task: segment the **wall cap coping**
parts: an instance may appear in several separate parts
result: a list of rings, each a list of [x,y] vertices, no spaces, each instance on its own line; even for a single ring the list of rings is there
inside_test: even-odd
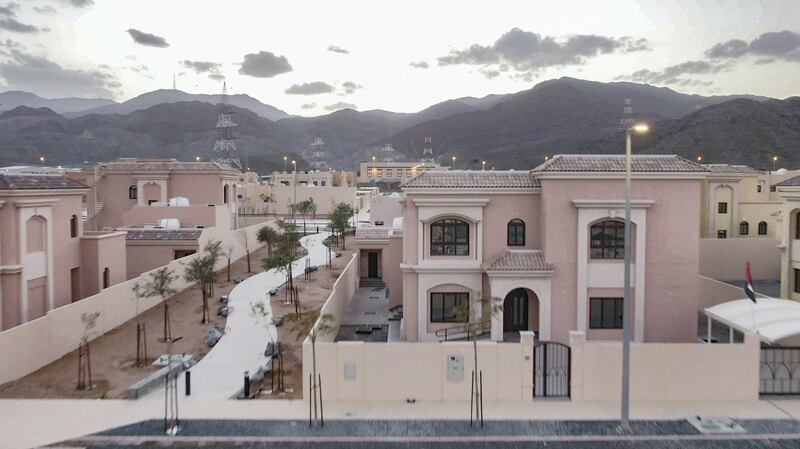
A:
[[[450,199],[416,198],[412,198],[412,200],[417,207],[429,207],[442,206],[453,207],[476,206],[482,207],[489,203],[491,199],[485,198],[476,198],[454,199]],[[471,193],[475,193],[473,190]]]
[[[572,200],[573,205],[578,208],[614,208],[625,207],[625,200],[599,200],[580,199],[576,200]],[[631,200],[631,208],[648,208],[654,205],[655,201],[653,200]]]
[[[5,266],[0,266],[0,274],[17,274],[22,272],[24,267],[21,265],[3,265]]]
[[[14,200],[15,207],[20,208],[37,207],[50,206],[54,205],[60,201],[57,199],[38,199],[36,200]]]

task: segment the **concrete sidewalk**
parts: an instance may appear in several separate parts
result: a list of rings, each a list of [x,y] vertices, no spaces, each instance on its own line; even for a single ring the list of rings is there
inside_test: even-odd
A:
[[[91,400],[0,400],[0,447],[7,449],[29,448],[74,438],[143,420],[163,418],[163,401]],[[692,416],[726,416],[736,418],[767,419],[797,419],[800,415],[800,399],[739,402],[651,404],[632,404],[631,415],[633,419],[680,419]],[[182,419],[227,419],[256,420],[273,419],[305,421],[308,417],[307,403],[303,401],[258,400],[244,401],[187,398],[180,396],[180,414]],[[484,411],[486,420],[587,420],[616,419],[619,415],[619,403],[577,403],[569,401],[537,401],[525,403],[485,403]],[[325,419],[393,419],[419,420],[442,419],[469,420],[469,403],[421,403],[389,402],[372,404],[356,403],[325,404]]]

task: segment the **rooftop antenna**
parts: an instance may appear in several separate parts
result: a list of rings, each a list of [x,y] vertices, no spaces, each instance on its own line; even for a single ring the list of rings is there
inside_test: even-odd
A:
[[[384,156],[383,157],[383,161],[389,163],[395,162],[395,157],[394,150],[391,143],[387,143],[384,147],[382,151]]]
[[[321,137],[317,137],[311,142],[311,147],[309,161],[310,165],[316,170],[325,170],[328,168],[327,153],[324,142]]]
[[[242,167],[241,162],[238,157],[238,152],[235,141],[236,137],[234,136],[233,129],[237,124],[232,121],[231,116],[233,112],[231,109],[228,98],[226,84],[224,81],[223,86],[223,90],[220,101],[217,105],[218,113],[218,120],[216,126],[216,131],[217,137],[213,151],[214,161],[226,164],[241,171]]]
[[[424,143],[421,162],[424,164],[428,164],[433,165],[435,161],[432,146],[432,137],[424,137]]]
[[[620,121],[620,125],[623,129],[627,129],[633,126],[636,122],[633,116],[632,102],[630,98],[625,98],[624,102],[623,113],[623,117]]]
[[[174,75],[173,74],[173,79],[172,88],[173,90],[177,90],[176,80],[176,76]]]

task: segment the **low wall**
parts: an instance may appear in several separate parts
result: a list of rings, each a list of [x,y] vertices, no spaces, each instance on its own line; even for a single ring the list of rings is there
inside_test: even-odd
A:
[[[631,343],[631,400],[636,402],[723,401],[742,401],[757,400],[759,393],[759,338],[752,334],[746,334],[744,344],[666,343]],[[569,336],[572,353],[572,369],[571,392],[573,401],[619,401],[621,393],[621,342],[586,342],[585,333],[572,331]]]
[[[0,384],[15,380],[32,372],[52,362],[74,350],[78,347],[83,331],[81,320],[82,313],[100,312],[91,340],[108,332],[135,317],[135,301],[131,289],[137,281],[146,281],[149,271],[141,276],[112,286],[95,295],[50,311],[44,316],[0,333]],[[246,254],[241,236],[246,234],[251,252],[259,247],[254,234],[265,224],[260,224],[234,231],[220,232],[214,228],[206,228],[200,238],[201,251],[206,242],[213,239],[223,241],[223,248],[233,247],[233,260],[237,260]],[[179,292],[194,286],[183,279],[185,264],[199,255],[195,254],[171,262],[165,266],[174,270],[179,277],[172,286]],[[156,298],[140,299],[140,313],[158,305],[160,301]],[[218,270],[225,268],[227,261],[223,258],[219,258],[217,265]],[[259,262],[253,259],[254,270],[258,270]]]
[[[706,238],[700,240],[700,274],[717,280],[732,280],[743,279],[745,267],[747,262],[751,263],[752,276],[754,280],[775,280],[780,279],[781,262],[780,240],[769,238],[734,238],[726,239]]]
[[[340,323],[347,313],[347,309],[358,286],[357,279],[357,254],[353,254],[345,267],[332,287],[330,295],[320,310],[320,315],[328,314],[332,316],[333,323]],[[317,342],[325,341],[332,342],[336,336],[336,332],[326,334],[319,334]]]

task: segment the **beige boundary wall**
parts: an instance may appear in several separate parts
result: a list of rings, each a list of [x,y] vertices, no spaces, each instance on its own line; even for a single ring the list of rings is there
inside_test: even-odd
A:
[[[759,393],[759,370],[760,342],[755,334],[746,334],[744,344],[666,343],[631,343],[631,400],[637,402],[651,402],[744,401],[757,400]],[[587,342],[584,333],[572,331],[569,336],[572,355],[572,368],[571,391],[573,401],[619,401],[621,389],[621,342]]]
[[[752,276],[754,280],[780,280],[781,260],[780,240],[771,238],[731,238],[727,239],[705,238],[700,240],[700,274],[715,279],[726,281],[743,279],[747,260],[751,263]]]
[[[83,313],[99,311],[100,315],[91,338],[95,338],[110,331],[133,318],[135,314],[135,302],[131,289],[135,282],[148,280],[148,271],[139,277],[112,286],[95,295],[50,311],[44,316],[0,333],[0,384],[15,380],[40,368],[77,349],[83,332],[81,317]],[[215,228],[206,228],[200,238],[200,250],[210,239],[221,240],[223,249],[233,247],[233,260],[237,260],[245,255],[241,234],[248,235],[250,252],[260,247],[255,238],[256,231],[266,224],[262,223],[234,231],[219,231]],[[194,285],[184,280],[182,276],[186,263],[199,256],[195,254],[171,262],[167,266],[174,270],[180,276],[173,285],[179,292]],[[159,300],[155,298],[141,300],[140,313],[159,304]],[[220,258],[217,265],[218,269],[225,267],[227,262],[226,258]],[[260,262],[252,259],[254,272],[259,270]]]
[[[335,334],[319,335],[316,345],[317,370],[322,376],[325,401],[346,402],[403,401],[409,399],[421,401],[466,401],[470,399],[470,374],[474,367],[472,342],[409,343],[333,342]],[[631,398],[637,402],[726,401],[758,400],[760,340],[755,335],[746,334],[744,344],[648,343],[631,345]],[[534,332],[522,332],[520,343],[478,342],[478,364],[483,374],[484,400],[488,402],[528,402],[532,400]],[[621,344],[617,342],[586,342],[585,333],[574,331],[570,333],[571,359],[571,400],[576,401],[598,402],[619,401],[621,388]],[[342,272],[321,312],[332,315],[334,324],[340,322],[357,286],[354,257]],[[303,346],[304,397],[308,397],[308,380],[312,370],[312,348],[308,337]],[[463,362],[463,379],[451,379],[448,375],[449,360],[455,355]],[[700,281],[709,283],[709,288],[720,291],[721,298],[739,288],[703,277]]]

